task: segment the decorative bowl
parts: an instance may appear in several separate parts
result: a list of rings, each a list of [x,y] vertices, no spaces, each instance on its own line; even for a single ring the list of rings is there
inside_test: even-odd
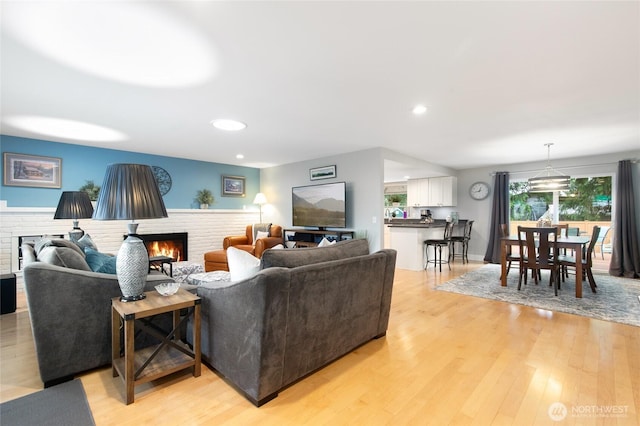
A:
[[[174,282],[172,283],[165,283],[155,286],[155,288],[158,292],[159,293],[164,296],[170,296],[176,293],[180,287],[180,283]]]

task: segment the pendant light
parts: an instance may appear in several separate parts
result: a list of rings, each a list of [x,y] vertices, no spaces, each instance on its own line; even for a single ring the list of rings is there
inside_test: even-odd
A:
[[[539,175],[544,173],[544,176],[538,176],[528,179],[529,187],[529,192],[546,192],[565,191],[569,190],[570,176],[561,173],[551,167],[550,160],[550,150],[552,143],[548,143],[544,145],[547,146],[548,155],[546,168]]]

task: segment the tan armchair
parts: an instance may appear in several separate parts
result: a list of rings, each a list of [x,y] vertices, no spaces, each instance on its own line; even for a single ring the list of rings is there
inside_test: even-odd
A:
[[[231,246],[245,251],[253,255],[258,258],[261,258],[263,252],[268,249],[283,243],[282,227],[278,225],[271,225],[269,232],[269,237],[261,238],[254,242],[253,239],[253,225],[246,225],[245,235],[231,236],[225,237],[223,241],[223,249],[204,253],[205,272],[220,270],[229,271],[228,266],[226,253],[226,249]]]

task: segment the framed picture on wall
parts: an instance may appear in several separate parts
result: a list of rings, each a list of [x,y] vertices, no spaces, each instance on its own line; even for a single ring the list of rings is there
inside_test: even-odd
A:
[[[3,165],[4,169],[3,180],[3,185],[8,186],[41,187],[39,188],[61,188],[61,158],[30,155],[5,152],[3,156]]]
[[[334,178],[336,177],[336,168],[335,164],[330,166],[327,166],[310,169],[310,180],[314,180]]]
[[[222,176],[222,196],[238,196],[242,197],[245,196],[245,177],[235,176]]]

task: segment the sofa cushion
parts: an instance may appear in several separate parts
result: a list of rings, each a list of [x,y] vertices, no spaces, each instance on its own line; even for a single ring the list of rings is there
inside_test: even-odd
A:
[[[281,267],[292,268],[305,265],[312,264],[358,256],[369,254],[369,246],[367,240],[363,239],[353,239],[355,240],[341,241],[326,247],[321,247],[294,249],[278,250],[266,250],[263,254],[261,260],[261,269],[276,267]]]
[[[227,260],[229,268],[231,282],[235,282],[240,281],[254,276],[260,269],[260,260],[246,251],[237,249],[233,247],[229,247],[227,250]]]
[[[116,265],[117,257],[107,254],[101,253],[95,250],[90,248],[86,248],[85,251],[86,257],[86,261],[92,271],[97,272],[101,272],[105,273],[116,274]]]
[[[62,247],[71,249],[75,251],[79,254],[84,257],[84,253],[74,242],[58,238],[42,238],[34,243],[34,249],[37,257],[39,257],[42,250],[46,247]]]
[[[73,269],[88,271],[91,270],[85,259],[85,257],[76,250],[72,248],[48,245],[41,248],[37,256],[38,261],[52,265],[65,267]]]

